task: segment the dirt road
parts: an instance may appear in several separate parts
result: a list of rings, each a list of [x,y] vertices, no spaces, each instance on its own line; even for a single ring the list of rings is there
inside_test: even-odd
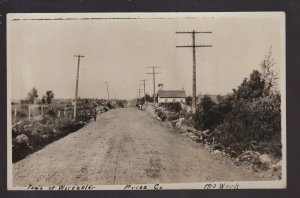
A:
[[[199,144],[161,125],[159,121],[150,116],[146,111],[142,111],[132,108],[118,109],[112,110],[98,116],[98,120],[89,124],[78,131],[71,134],[47,146],[43,149],[14,164],[13,165],[13,186],[42,185],[46,186],[63,184],[68,185],[82,184],[83,185],[90,184],[99,185],[106,184],[151,183],[199,182],[208,181],[256,180],[258,178],[249,171],[236,166],[229,160],[210,153]]]

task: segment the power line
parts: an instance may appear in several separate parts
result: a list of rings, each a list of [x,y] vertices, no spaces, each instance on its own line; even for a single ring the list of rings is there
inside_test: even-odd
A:
[[[161,67],[156,67],[152,66],[154,67],[145,67],[148,68],[152,68],[153,72],[151,73],[145,73],[148,74],[152,74],[153,76],[153,96],[154,106],[156,104],[155,95],[156,91],[155,93],[155,75],[157,74],[161,74],[154,71],[156,70],[154,69],[159,68]]]
[[[74,110],[74,120],[76,119],[77,103],[78,91],[79,75],[80,59],[86,56],[79,55],[75,55],[73,56],[78,58],[77,70],[76,83],[75,97]]]
[[[175,33],[180,34],[192,34],[192,45],[182,46],[175,46],[178,48],[187,48],[192,47],[193,49],[193,83],[192,100],[192,111],[193,115],[195,113],[196,105],[196,57],[195,52],[196,54],[196,48],[199,47],[212,47],[212,45],[196,45],[195,42],[195,36],[196,34],[205,33],[212,33],[211,31],[207,31],[201,32],[193,30],[194,31],[177,32]]]

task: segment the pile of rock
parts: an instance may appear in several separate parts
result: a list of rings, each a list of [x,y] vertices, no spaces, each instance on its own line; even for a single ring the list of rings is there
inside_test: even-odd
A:
[[[107,112],[109,109],[109,107],[108,106],[100,105],[102,106],[98,106],[97,109],[98,112],[101,113]]]
[[[235,162],[238,166],[241,162],[254,163],[259,159],[257,158],[261,155],[260,153],[255,151],[248,150],[244,152],[235,158]]]
[[[16,136],[15,140],[16,146],[20,147],[24,147],[29,146],[29,139],[25,134],[21,134],[17,136]]]
[[[176,112],[170,111],[166,108],[164,107],[157,107],[155,110],[155,111],[157,115],[160,119],[160,120],[165,121],[173,121],[178,119],[179,117],[179,112]]]

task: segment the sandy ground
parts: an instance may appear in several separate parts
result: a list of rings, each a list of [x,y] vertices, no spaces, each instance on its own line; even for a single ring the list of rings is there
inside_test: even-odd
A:
[[[13,186],[41,185],[45,186],[65,184],[66,185],[81,185],[91,184],[95,185],[110,184],[166,183],[189,182],[222,181],[259,180],[261,179],[250,170],[236,166],[228,159],[219,155],[210,153],[199,144],[161,125],[159,121],[150,116],[146,111],[140,111],[134,108],[123,108],[109,111],[98,116],[98,120],[87,125],[81,129],[47,146],[43,149],[14,164],[13,165]]]

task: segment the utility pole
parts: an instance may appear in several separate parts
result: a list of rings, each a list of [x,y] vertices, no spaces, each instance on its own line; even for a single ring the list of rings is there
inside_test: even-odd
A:
[[[144,103],[146,103],[146,94],[145,87],[147,79],[142,79],[144,80],[139,80],[143,82],[144,83],[139,85],[143,85],[144,91]]]
[[[141,89],[137,89],[138,91],[138,99],[140,99],[140,93]]]
[[[156,70],[154,69],[159,68],[161,67],[156,67],[152,66],[154,67],[145,67],[148,68],[152,68],[153,72],[151,73],[146,73],[148,74],[152,74],[153,76],[153,96],[154,106],[156,104],[155,95],[156,91],[155,93],[155,75],[157,74],[161,74],[154,71]]]
[[[178,34],[192,34],[192,45],[188,46],[175,46],[178,48],[186,47],[190,48],[190,46],[193,50],[193,83],[192,100],[192,113],[194,114],[196,110],[196,48],[199,47],[212,47],[212,45],[196,45],[195,42],[195,36],[196,34],[205,33],[212,33],[211,31],[203,32],[198,32],[194,30],[193,31],[179,32],[175,32]]]
[[[75,55],[73,56],[78,58],[77,72],[76,83],[75,99],[74,108],[74,121],[76,118],[77,105],[78,89],[79,77],[79,73],[80,59],[86,56],[79,55]]]
[[[109,92],[108,83],[109,82],[105,81],[107,89],[108,98],[108,102],[110,100],[109,97]]]

